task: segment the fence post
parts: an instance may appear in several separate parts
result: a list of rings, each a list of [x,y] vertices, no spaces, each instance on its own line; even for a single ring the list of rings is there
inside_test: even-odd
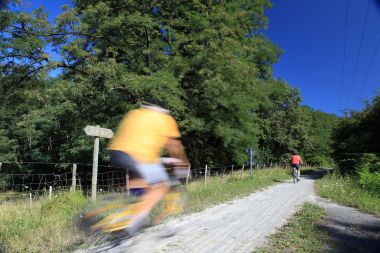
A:
[[[253,150],[251,147],[249,150],[250,167],[250,175],[252,178],[252,172],[253,158]]]
[[[190,175],[190,171],[191,167],[189,164],[188,169],[188,171],[186,179],[186,184],[187,186],[188,182]]]
[[[74,163],[73,165],[72,172],[72,185],[70,190],[73,191],[77,190],[76,189],[76,178],[77,164]]]
[[[205,178],[204,182],[206,185],[207,181],[207,165],[206,163],[205,170]]]
[[[29,206],[31,210],[32,207],[32,193],[30,193],[29,196]]]
[[[131,196],[130,195],[130,191],[129,180],[129,172],[127,169],[126,174],[126,185],[127,197]]]
[[[240,175],[240,179],[242,176],[245,164],[243,164]]]
[[[234,170],[234,165],[232,165],[232,167],[231,171],[232,169],[231,173],[233,174]]]
[[[53,198],[52,197],[52,186],[49,186],[49,199]]]

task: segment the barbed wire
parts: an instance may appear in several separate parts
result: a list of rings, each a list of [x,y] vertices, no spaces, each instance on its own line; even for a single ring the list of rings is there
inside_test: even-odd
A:
[[[33,198],[37,198],[45,196],[49,193],[49,188],[52,187],[53,192],[67,191],[73,188],[73,172],[51,173],[7,173],[4,171],[0,171],[0,191],[7,194],[0,198],[0,202],[5,201],[29,198],[29,193],[33,193]],[[128,180],[131,176],[128,170],[108,165],[99,165],[99,167],[108,168],[119,169],[121,170],[100,171],[97,175],[97,190],[99,193],[104,192],[120,192],[125,191]],[[242,165],[226,165],[222,166],[209,166],[201,168],[191,168],[190,178],[188,178],[188,182],[202,180],[205,176],[205,172],[207,177],[222,176],[222,178],[226,175],[231,174],[238,171],[242,172],[248,170],[250,166]],[[92,171],[85,171],[83,172],[75,173],[75,188],[88,193],[90,191],[92,182]],[[290,166],[285,163],[271,164],[256,164],[255,169],[282,167],[280,168],[286,168]],[[70,163],[25,162],[24,162],[24,164],[51,164],[79,165],[92,166],[92,164]]]

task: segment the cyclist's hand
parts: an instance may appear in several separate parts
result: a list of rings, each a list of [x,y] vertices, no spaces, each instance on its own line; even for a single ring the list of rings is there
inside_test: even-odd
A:
[[[189,168],[187,167],[191,165],[189,163],[180,159],[168,157],[162,157],[161,159],[161,163],[165,165],[163,166],[169,167],[173,167],[178,168],[176,167],[183,168]]]

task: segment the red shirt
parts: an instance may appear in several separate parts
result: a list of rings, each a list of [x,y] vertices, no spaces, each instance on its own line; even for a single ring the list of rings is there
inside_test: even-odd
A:
[[[298,155],[293,155],[291,158],[291,164],[300,164],[301,160],[301,157]]]

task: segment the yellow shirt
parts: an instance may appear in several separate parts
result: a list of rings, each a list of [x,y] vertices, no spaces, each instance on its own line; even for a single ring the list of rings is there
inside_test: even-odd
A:
[[[118,150],[127,153],[139,163],[155,163],[159,162],[160,153],[166,144],[169,137],[170,138],[174,138],[181,137],[176,123],[173,117],[167,114],[148,109],[140,108],[129,112],[123,119],[118,129],[109,146],[109,150]]]

